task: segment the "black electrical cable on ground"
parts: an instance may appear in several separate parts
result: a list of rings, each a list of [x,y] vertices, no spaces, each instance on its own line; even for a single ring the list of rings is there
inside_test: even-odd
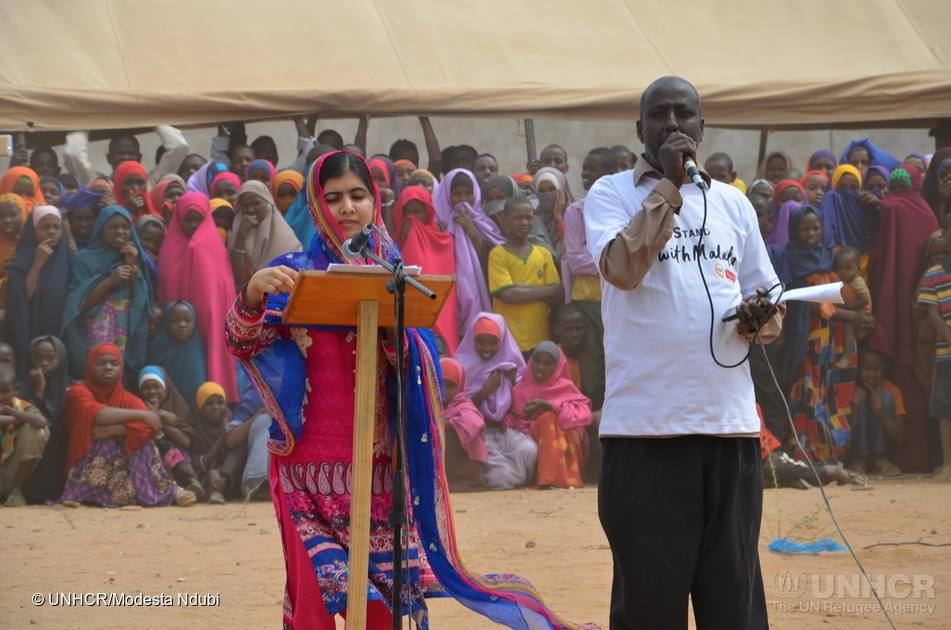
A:
[[[713,300],[705,276],[702,263],[702,245],[708,217],[707,195],[704,187],[700,187],[703,198],[703,218],[695,253],[698,268],[708,300],[710,309],[709,349],[711,356],[716,365],[726,369],[738,368],[749,359],[754,344],[760,346],[774,385],[782,400],[787,420],[790,426],[798,448],[802,452],[809,467],[816,479],[818,488],[834,526],[863,576],[892,630],[898,630],[896,626],[864,566],[859,559],[852,546],[839,524],[823,485],[821,477],[811,457],[802,444],[795,426],[785,393],[780,385],[760,336],[760,331],[758,327],[753,341],[743,359],[734,364],[725,364],[717,358],[714,347],[714,333],[716,316]],[[781,282],[769,289],[769,293],[778,285],[781,289],[780,297],[775,301],[778,303],[785,288]]]

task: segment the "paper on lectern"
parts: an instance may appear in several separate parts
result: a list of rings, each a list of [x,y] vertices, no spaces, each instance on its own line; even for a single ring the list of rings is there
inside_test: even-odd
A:
[[[330,263],[327,268],[327,272],[344,273],[371,274],[389,274],[391,273],[379,265],[357,265],[342,263]],[[415,276],[421,273],[421,267],[417,266],[404,266],[403,268],[406,274],[410,276]]]

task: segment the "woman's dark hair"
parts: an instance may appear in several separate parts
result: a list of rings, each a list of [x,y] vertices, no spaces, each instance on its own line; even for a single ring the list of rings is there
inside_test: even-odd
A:
[[[364,160],[350,152],[339,152],[328,157],[322,164],[318,176],[321,187],[325,186],[327,181],[342,176],[348,172],[353,172],[358,176],[370,192],[375,190],[374,180]]]
[[[467,188],[471,190],[474,188],[472,180],[467,173],[457,173],[453,178],[451,183],[450,190],[458,188]]]

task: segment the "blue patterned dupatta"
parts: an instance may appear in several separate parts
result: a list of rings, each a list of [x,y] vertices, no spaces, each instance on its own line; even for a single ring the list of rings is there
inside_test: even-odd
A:
[[[429,329],[407,329],[407,377],[404,381],[404,399],[406,403],[405,452],[412,516],[419,542],[439,586],[423,593],[419,587],[418,550],[412,547],[407,553],[410,583],[404,593],[401,614],[413,616],[424,628],[428,628],[428,613],[423,597],[451,597],[494,622],[519,630],[557,630],[597,626],[578,626],[563,620],[547,608],[528,581],[511,574],[474,575],[464,568],[457,545],[449,492],[442,459],[443,445],[440,375],[434,336]],[[268,347],[249,360],[241,361],[273,418],[268,446],[273,454],[284,456],[291,454],[303,431],[303,406],[307,390],[305,358],[294,338],[293,329],[354,330],[323,327],[287,327],[280,321],[289,296],[281,294],[268,296],[263,338]],[[338,239],[324,238],[326,227],[314,219],[320,228],[307,251],[280,256],[270,266],[284,265],[297,270],[325,270],[329,264],[340,261]],[[368,600],[389,599],[373,583],[392,583],[392,554],[372,553],[370,558]],[[332,565],[345,568],[347,559],[339,547],[313,539],[305,542],[315,569]],[[372,238],[371,246],[390,260],[398,251],[384,231]],[[396,431],[395,378],[386,378],[390,431]],[[324,595],[328,612],[335,613],[346,607],[345,591]],[[319,167],[328,154],[316,163],[308,177],[308,187],[312,192]]]

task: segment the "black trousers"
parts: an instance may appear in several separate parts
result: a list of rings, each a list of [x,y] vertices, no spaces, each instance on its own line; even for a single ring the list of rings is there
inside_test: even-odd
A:
[[[757,548],[762,508],[762,474],[759,439],[693,435],[673,438],[607,438],[602,440],[602,472],[599,490],[599,516],[612,550],[614,568],[610,616],[610,630],[687,630],[688,595],[692,601],[697,630],[766,630],[768,626],[765,596]]]

